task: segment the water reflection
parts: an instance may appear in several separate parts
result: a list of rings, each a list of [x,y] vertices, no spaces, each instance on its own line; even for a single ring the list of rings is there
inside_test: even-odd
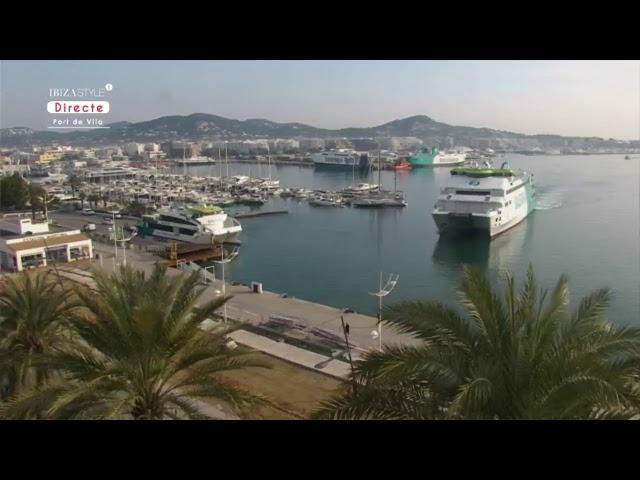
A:
[[[453,269],[457,270],[466,264],[478,266],[484,269],[488,267],[490,240],[487,235],[480,232],[460,232],[440,236],[437,241],[433,252],[432,259],[434,267],[448,271]]]
[[[532,225],[532,216],[528,216],[523,222],[493,239],[489,239],[487,235],[480,232],[453,232],[447,235],[441,235],[436,243],[432,257],[434,268],[450,273],[461,269],[462,265],[473,265],[500,275],[513,268],[519,257],[527,246],[527,241],[531,237]]]

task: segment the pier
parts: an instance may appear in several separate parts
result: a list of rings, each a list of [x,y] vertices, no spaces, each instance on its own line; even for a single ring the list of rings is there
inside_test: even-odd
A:
[[[284,214],[288,214],[288,210],[279,210],[277,211],[268,211],[250,212],[240,213],[235,215],[235,218],[240,219],[251,218],[263,216],[274,215]]]
[[[146,248],[148,252],[154,253],[168,260],[171,267],[176,267],[179,262],[188,262],[205,261],[218,260],[222,258],[222,247],[218,246],[212,247],[208,245],[192,245],[176,243],[170,246],[153,248]]]

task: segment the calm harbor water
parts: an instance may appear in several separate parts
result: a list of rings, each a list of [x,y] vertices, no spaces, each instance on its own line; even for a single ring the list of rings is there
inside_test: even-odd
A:
[[[260,208],[264,210],[288,209],[289,214],[243,220],[241,255],[227,267],[227,277],[241,282],[260,281],[265,289],[339,307],[350,307],[365,313],[375,313],[377,302],[368,293],[378,289],[380,271],[401,275],[397,287],[385,300],[385,304],[404,299],[437,299],[455,306],[457,286],[463,264],[480,265],[493,278],[501,280],[509,269],[521,285],[529,263],[533,264],[540,285],[552,289],[561,273],[568,274],[573,307],[584,294],[597,288],[610,287],[615,295],[608,317],[619,323],[640,323],[640,159],[625,160],[623,155],[565,156],[534,156],[506,155],[511,166],[534,172],[539,206],[524,222],[491,241],[480,238],[440,239],[430,214],[440,189],[450,174],[450,168],[422,169],[405,172],[381,172],[384,187],[405,191],[408,203],[405,209],[372,209],[312,207],[305,201],[275,198]],[[281,186],[337,190],[353,184],[352,172],[316,171],[312,168],[293,166],[271,166],[272,178],[280,180]],[[267,177],[266,166],[230,163],[230,173]],[[218,175],[220,166],[190,168],[191,175]],[[378,172],[367,178],[357,177],[356,182],[377,182]],[[251,209],[241,206],[227,209],[231,214]]]

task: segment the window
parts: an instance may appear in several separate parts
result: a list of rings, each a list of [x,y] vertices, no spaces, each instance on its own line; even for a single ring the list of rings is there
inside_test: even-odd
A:
[[[490,196],[492,192],[488,191],[468,190],[456,190],[456,194],[459,195],[467,195],[486,196]]]
[[[169,216],[165,215],[160,215],[160,220],[162,221],[181,224],[190,225],[194,225],[194,223],[186,220],[184,220],[178,217]]]
[[[153,223],[152,228],[163,231],[172,232],[173,234],[173,227],[158,224],[154,224]]]

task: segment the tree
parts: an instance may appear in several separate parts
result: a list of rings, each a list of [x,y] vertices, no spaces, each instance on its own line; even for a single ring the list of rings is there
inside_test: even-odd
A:
[[[504,304],[480,270],[465,268],[459,292],[466,317],[438,302],[402,302],[386,309],[385,322],[422,341],[420,346],[386,346],[382,352],[368,353],[355,367],[353,377],[357,386],[355,394],[346,382],[343,392],[326,402],[316,414],[316,418],[477,419],[555,419],[626,418],[637,416],[639,411],[638,356],[640,341],[640,329],[615,326],[603,318],[612,294],[606,289],[598,290],[586,296],[573,313],[569,312],[567,278],[562,275],[550,296],[538,290],[531,266],[521,294],[516,293],[512,276],[507,274]]]
[[[28,187],[29,191],[29,201],[31,208],[32,214],[32,218],[35,222],[36,216],[36,212],[39,210],[45,211],[45,199],[46,193],[44,189],[39,185],[35,183],[31,183]]]
[[[196,308],[196,303],[203,290],[197,286],[199,279],[197,274],[168,280],[165,274],[166,268],[157,264],[150,275],[125,267],[111,277],[101,272],[95,275],[96,291],[80,290],[75,291],[85,312],[74,315],[71,321],[71,329],[76,339],[72,346],[63,346],[51,355],[42,355],[42,361],[64,374],[63,379],[13,397],[0,411],[3,418],[53,418],[80,419],[131,418],[135,419],[194,418],[208,418],[196,399],[214,397],[239,406],[260,400],[219,378],[220,372],[262,364],[247,357],[248,351],[238,348],[231,350],[227,347],[228,328],[220,328],[209,333],[199,328],[202,322],[213,314],[227,299],[217,299]]]
[[[137,201],[129,203],[125,209],[127,214],[132,216],[141,217],[147,213],[148,209],[145,205]]]
[[[51,371],[46,364],[39,364],[33,360],[37,355],[51,352],[53,347],[62,342],[62,327],[76,305],[69,298],[69,292],[61,289],[50,277],[48,273],[41,273],[33,277],[24,273],[15,279],[9,278],[6,285],[0,293],[0,383],[3,388],[0,399],[24,389],[38,386],[51,377]]]
[[[21,210],[25,208],[29,198],[29,190],[27,182],[17,173],[13,174],[14,175],[3,177],[0,181],[0,203],[3,209],[12,209]]]
[[[100,197],[96,194],[91,194],[87,197],[88,203],[89,201],[90,206],[97,206],[97,203]]]
[[[75,198],[77,190],[82,183],[80,179],[77,174],[72,174],[69,178],[67,182],[68,184],[71,188],[73,197]]]

